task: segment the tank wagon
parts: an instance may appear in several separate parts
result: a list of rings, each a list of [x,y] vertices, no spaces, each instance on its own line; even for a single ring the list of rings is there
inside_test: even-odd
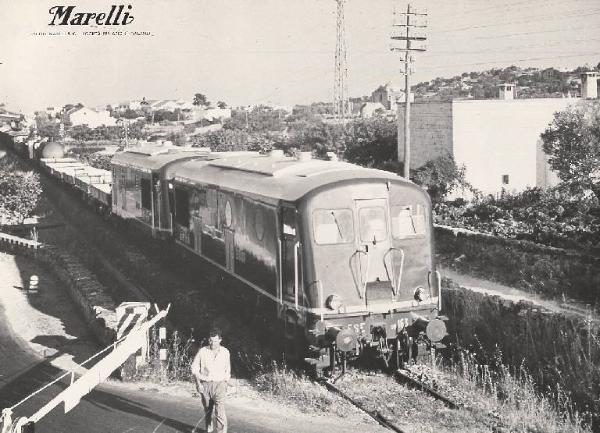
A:
[[[349,163],[315,160],[304,154],[297,158],[284,156],[279,150],[266,155],[249,152],[228,153],[153,151],[146,149],[120,153],[113,158],[113,213],[132,219],[191,253],[201,257],[245,283],[267,307],[262,310],[278,322],[285,335],[288,357],[304,358],[318,370],[333,365],[340,356],[356,356],[373,350],[389,362],[394,358],[399,363],[427,355],[445,334],[445,326],[439,315],[441,307],[440,280],[434,264],[430,197],[421,188],[389,172],[363,168]]]

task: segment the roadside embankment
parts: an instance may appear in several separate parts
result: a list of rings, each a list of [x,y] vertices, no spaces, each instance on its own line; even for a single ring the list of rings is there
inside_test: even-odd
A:
[[[56,247],[6,234],[0,233],[0,250],[7,253],[31,258],[49,267],[61,282],[81,312],[94,335],[102,345],[109,345],[115,340],[117,323],[115,310],[116,306],[105,287],[97,281],[94,275],[84,267],[78,258]],[[39,290],[44,290],[41,286]]]
[[[600,257],[584,254],[579,252],[546,246],[523,240],[509,239],[446,226],[436,226],[435,231],[437,252],[441,262],[460,271],[480,276],[512,286],[529,290],[552,297],[565,297],[595,304],[600,303]]]
[[[444,291],[444,312],[449,318],[449,333],[462,347],[471,348],[478,354],[484,354],[479,363],[499,367],[506,365],[515,372],[527,372],[532,376],[540,391],[554,395],[559,399],[567,396],[580,412],[587,411],[600,415],[600,323],[582,315],[552,312],[530,302],[523,301],[515,302],[502,298],[472,291],[447,281]]]

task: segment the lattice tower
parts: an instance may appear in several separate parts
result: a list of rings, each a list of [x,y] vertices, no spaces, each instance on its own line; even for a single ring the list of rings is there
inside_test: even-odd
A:
[[[345,0],[335,0],[337,4],[337,20],[335,60],[334,85],[334,114],[335,118],[341,121],[347,117],[349,105],[348,100],[348,90],[347,86],[348,76],[345,31],[344,4]]]

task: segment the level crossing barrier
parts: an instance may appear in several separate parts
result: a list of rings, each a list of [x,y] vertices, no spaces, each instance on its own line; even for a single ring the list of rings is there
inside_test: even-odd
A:
[[[75,408],[82,398],[89,393],[98,385],[104,381],[133,354],[144,347],[148,340],[148,334],[151,328],[167,316],[170,307],[170,303],[165,310],[160,310],[155,303],[156,314],[149,320],[142,322],[136,327],[131,328],[128,333],[78,365],[82,367],[101,355],[106,354],[101,360],[79,377],[75,378],[75,371],[68,371],[21,400],[11,407],[2,409],[0,417],[0,433],[34,433],[36,424],[52,410],[63,402],[65,413]],[[71,384],[31,416],[13,419],[15,409],[58,382],[68,378]]]

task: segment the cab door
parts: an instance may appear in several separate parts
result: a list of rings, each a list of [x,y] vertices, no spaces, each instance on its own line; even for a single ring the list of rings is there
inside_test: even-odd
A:
[[[359,277],[361,294],[367,304],[382,302],[388,302],[394,298],[394,291],[393,286],[394,274],[390,268],[390,253],[392,245],[389,227],[389,211],[387,199],[365,199],[355,200],[355,207],[358,224],[357,231],[357,251],[353,257],[354,267],[353,272]]]
[[[296,305],[301,301],[299,298],[302,292],[300,288],[302,283],[301,278],[302,274],[300,266],[300,245],[298,233],[297,214],[296,209],[291,207],[282,207],[280,213],[280,226],[281,264],[281,297],[283,301],[287,301]]]

